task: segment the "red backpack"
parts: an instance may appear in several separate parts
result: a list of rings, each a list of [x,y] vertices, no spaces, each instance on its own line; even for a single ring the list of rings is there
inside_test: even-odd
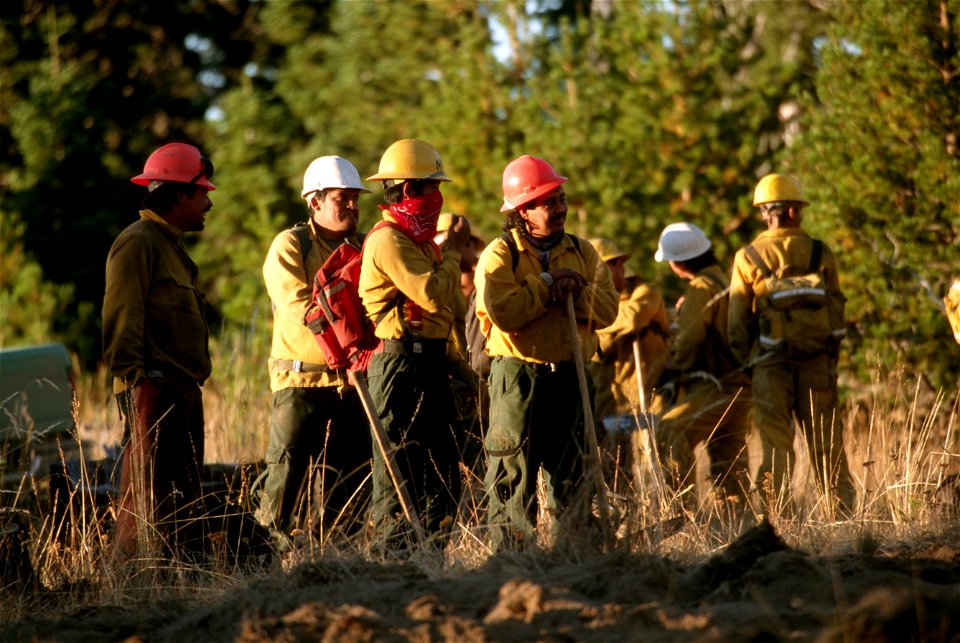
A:
[[[310,329],[319,345],[329,368],[336,369],[364,370],[369,359],[379,342],[374,333],[374,324],[366,316],[357,290],[361,266],[362,250],[345,242],[335,249],[316,273],[311,304],[304,318],[304,324]]]
[[[311,303],[304,318],[304,324],[311,330],[323,353],[327,365],[332,369],[346,368],[351,371],[365,371],[371,359],[382,341],[375,335],[376,323],[367,317],[358,290],[363,249],[344,242],[334,250],[316,273]],[[380,221],[367,234],[367,239],[375,231],[383,227],[389,227],[403,231],[400,227],[389,221]],[[379,321],[392,309],[392,305],[381,312]],[[408,301],[408,308],[420,308]]]

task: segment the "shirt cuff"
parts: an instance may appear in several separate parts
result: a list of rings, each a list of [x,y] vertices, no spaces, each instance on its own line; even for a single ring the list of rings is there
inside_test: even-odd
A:
[[[552,277],[549,273],[550,272],[543,271],[545,272],[541,272],[539,276],[545,281],[548,286],[552,286],[554,281]]]

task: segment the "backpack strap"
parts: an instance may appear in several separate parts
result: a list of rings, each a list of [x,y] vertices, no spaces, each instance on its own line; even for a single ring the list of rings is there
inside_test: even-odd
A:
[[[292,229],[298,241],[303,269],[306,276],[306,259],[310,252],[312,245],[310,238],[310,229],[307,222],[302,222],[295,225]]]
[[[818,239],[812,239],[813,243],[810,260],[807,272],[810,273],[818,271],[821,265],[823,248],[823,242]],[[772,271],[763,260],[756,248],[752,244],[745,247],[745,251],[750,257],[765,278],[769,278],[773,275]]]
[[[735,365],[739,363],[737,359],[733,354],[727,342],[713,324],[707,325],[707,334],[717,348],[722,357],[731,365]],[[728,295],[730,289],[729,285],[724,283],[718,276],[709,272],[705,272],[696,276],[703,277],[720,288],[720,292],[712,298],[707,304],[708,308]],[[752,246],[747,246],[755,252],[750,254],[758,263],[758,267],[762,266],[761,271],[767,267],[758,254]]]
[[[769,278],[773,275],[772,271],[764,261],[755,247],[752,244],[745,247],[744,249],[746,253],[750,257],[754,264],[760,271],[764,278]]]
[[[823,243],[820,239],[814,239],[808,271],[808,273],[812,273],[818,271],[820,267],[822,259]]]
[[[726,291],[729,287],[729,285],[724,283],[719,277],[714,274],[707,272],[697,275],[705,278],[712,282],[722,290],[720,291]]]
[[[306,259],[310,252],[312,245],[310,238],[310,231],[308,222],[299,222],[290,229],[295,235],[297,239],[301,258],[301,266],[304,272],[307,285],[311,283],[310,275],[307,274]],[[271,300],[271,308],[273,314],[276,310],[276,304]]]
[[[512,264],[512,269],[515,273],[519,263],[519,250],[512,238],[512,236],[509,232],[505,232],[499,236],[505,243],[510,251]]]

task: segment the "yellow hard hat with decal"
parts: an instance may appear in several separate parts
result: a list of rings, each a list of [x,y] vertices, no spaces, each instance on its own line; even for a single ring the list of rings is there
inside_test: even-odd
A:
[[[784,174],[768,174],[759,181],[755,189],[753,203],[756,207],[766,203],[779,202],[797,202],[808,205],[803,199],[800,183],[794,177]]]
[[[452,180],[445,174],[441,158],[437,150],[427,142],[415,139],[401,139],[390,145],[381,157],[378,172],[366,179],[372,181],[436,180],[448,182]]]

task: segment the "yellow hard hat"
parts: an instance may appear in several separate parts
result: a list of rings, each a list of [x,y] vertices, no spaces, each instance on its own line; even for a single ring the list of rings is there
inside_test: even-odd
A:
[[[456,215],[453,213],[443,213],[438,217],[437,232],[438,234],[446,232],[450,229],[454,216],[459,216],[465,220],[466,220],[469,225],[469,221],[464,215]],[[471,226],[471,239],[475,240],[481,244],[486,245],[483,239],[472,233],[472,224]]]
[[[755,189],[753,205],[758,206],[766,203],[790,201],[809,205],[803,199],[800,184],[794,177],[784,174],[768,174],[759,181]]]
[[[607,262],[619,258],[627,258],[631,256],[631,253],[622,251],[610,240],[602,238],[593,238],[588,240],[600,256],[603,262]]]
[[[415,139],[401,139],[390,145],[381,157],[378,173],[367,178],[370,181],[386,181],[390,180],[399,181],[414,179],[445,181],[453,181],[444,172],[442,161],[437,150],[427,142]]]

